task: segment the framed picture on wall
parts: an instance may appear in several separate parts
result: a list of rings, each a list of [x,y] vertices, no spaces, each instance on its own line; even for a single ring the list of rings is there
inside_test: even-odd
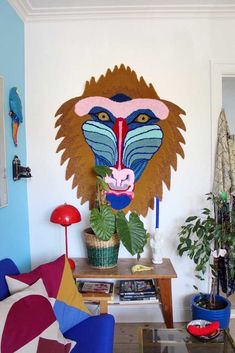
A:
[[[6,155],[5,142],[5,138],[4,107],[4,82],[3,77],[0,77],[0,207],[2,207],[6,206],[8,201],[7,194],[7,185],[6,166]]]

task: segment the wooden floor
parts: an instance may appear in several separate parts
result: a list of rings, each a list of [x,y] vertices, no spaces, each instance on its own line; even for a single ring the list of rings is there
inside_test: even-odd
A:
[[[166,326],[162,323],[117,323],[115,327],[114,349],[113,353],[139,353],[138,346],[138,328],[141,327],[154,327],[163,328]],[[231,334],[235,341],[235,319],[231,319],[230,322],[230,328]],[[176,323],[175,322],[174,327],[180,327],[184,326],[184,323]]]

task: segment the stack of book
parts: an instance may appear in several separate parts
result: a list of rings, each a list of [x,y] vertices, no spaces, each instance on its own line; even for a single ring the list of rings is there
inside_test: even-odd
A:
[[[132,303],[134,304],[138,302],[143,303],[143,302],[152,303],[157,303],[158,301],[156,288],[153,280],[151,279],[147,279],[145,280],[121,280],[120,283],[119,293],[120,299],[120,304],[127,302],[131,304]]]
[[[79,292],[84,293],[91,293],[108,294],[112,294],[113,292],[113,288],[114,284],[111,282],[84,281],[78,281],[76,282]]]

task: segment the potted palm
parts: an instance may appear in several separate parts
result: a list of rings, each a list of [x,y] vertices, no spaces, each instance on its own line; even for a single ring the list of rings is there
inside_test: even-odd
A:
[[[203,208],[200,216],[191,216],[187,218],[179,233],[179,243],[177,249],[180,256],[186,254],[195,263],[195,275],[197,279],[204,280],[209,273],[211,286],[210,293],[206,294],[200,293],[193,297],[192,302],[192,309],[193,319],[204,319],[210,321],[220,321],[220,328],[226,328],[229,324],[231,305],[228,299],[223,296],[219,295],[221,289],[228,295],[232,293],[225,282],[229,278],[230,282],[235,280],[235,218],[231,206],[227,201],[227,194],[222,192],[219,196],[209,193],[206,198],[211,202],[213,206],[212,210],[208,208]],[[199,290],[195,285],[194,289]]]
[[[145,244],[147,243],[148,235],[144,227],[143,223],[135,212],[131,212],[128,220],[124,212],[120,211],[115,212],[106,200],[105,195],[109,190],[108,184],[105,181],[106,175],[110,175],[113,171],[108,167],[103,165],[101,166],[95,166],[94,171],[96,174],[96,200],[90,216],[90,228],[85,230],[84,234],[87,250],[89,263],[94,267],[99,268],[107,268],[116,266],[118,257],[120,240],[131,255],[135,255],[139,258],[144,249]]]

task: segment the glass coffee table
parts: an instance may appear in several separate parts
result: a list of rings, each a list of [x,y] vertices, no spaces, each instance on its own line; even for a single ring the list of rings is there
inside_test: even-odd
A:
[[[211,353],[235,353],[235,344],[228,330],[221,331],[219,335],[211,340],[206,341],[202,341],[189,334],[185,328],[173,329],[166,329],[146,328],[142,327],[144,328],[139,328],[139,352],[142,353]]]

